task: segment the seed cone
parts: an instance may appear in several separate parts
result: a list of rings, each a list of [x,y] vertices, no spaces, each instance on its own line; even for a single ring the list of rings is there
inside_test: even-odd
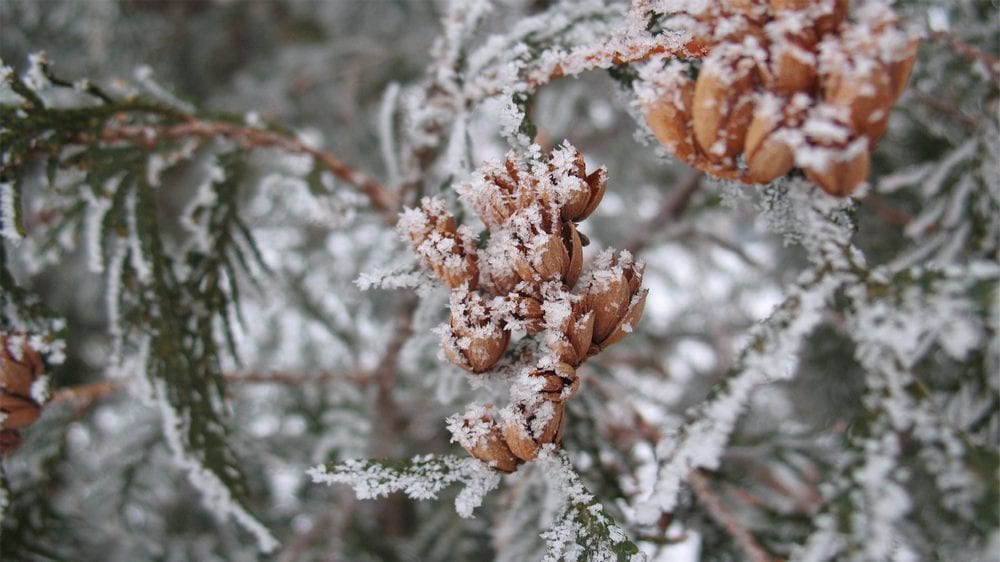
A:
[[[583,296],[586,308],[594,313],[594,321],[592,343],[589,354],[592,355],[620,341],[640,320],[643,311],[647,290],[640,290],[644,265],[635,263],[628,251],[623,251],[617,256],[607,253],[599,259],[602,267],[594,272],[583,289]]]
[[[477,263],[477,252],[473,234],[468,228],[457,228],[454,218],[448,210],[445,202],[437,198],[423,198],[420,209],[409,209],[401,215],[397,227],[416,253],[421,257],[424,264],[428,267],[450,288],[456,289],[464,285],[472,289],[477,288],[479,273]]]
[[[681,160],[715,176],[762,184],[786,175],[797,163],[824,191],[846,197],[867,179],[871,156],[856,153],[854,140],[863,138],[869,153],[886,130],[891,109],[905,86],[916,57],[918,40],[900,29],[896,15],[886,6],[867,6],[860,9],[857,21],[848,21],[849,0],[736,0],[704,2],[671,2],[676,11],[666,15],[693,34],[692,42],[702,44],[708,52],[694,81],[687,63],[672,60],[657,69],[652,63],[643,69],[637,91],[647,123],[659,142]],[[824,120],[831,109],[839,112],[851,135],[837,143],[804,142],[809,136],[806,125],[814,114]],[[759,109],[757,105],[768,99],[793,100],[806,97],[805,114],[792,119]],[[816,161],[819,154],[825,154],[829,162]]]
[[[35,422],[41,414],[41,405],[33,398],[32,387],[43,374],[43,364],[38,354],[27,342],[27,337],[0,334],[0,411],[3,415],[3,419],[0,423],[0,456],[19,447],[22,441],[19,430]]]
[[[717,163],[730,163],[742,151],[745,135],[753,112],[752,91],[754,79],[752,72],[753,62],[740,56],[737,47],[727,49],[717,48],[704,63],[695,86],[692,109],[692,124],[696,141],[703,154],[711,161]]]
[[[463,416],[448,418],[452,435],[470,454],[502,472],[513,472],[520,462],[534,460],[543,445],[560,443],[565,423],[565,405],[579,390],[581,380],[576,371],[586,358],[622,338],[640,318],[645,292],[640,290],[642,268],[636,266],[626,252],[618,258],[600,257],[587,274],[586,291],[573,292],[584,272],[583,248],[588,242],[576,224],[592,214],[606,193],[608,177],[605,167],[588,173],[582,153],[566,142],[551,152],[546,160],[525,161],[511,153],[503,161],[485,164],[473,179],[456,189],[462,202],[479,216],[489,233],[480,249],[468,227],[459,227],[441,199],[425,199],[419,208],[406,211],[400,218],[400,230],[423,261],[451,289],[450,322],[441,329],[443,354],[453,363],[475,375],[496,369],[509,344],[512,330],[541,335],[545,352],[514,353],[503,369],[533,361],[534,367],[522,367],[511,388],[511,402],[502,412],[502,424],[497,419],[491,406],[469,408]],[[597,284],[594,271],[603,279]]]
[[[506,350],[510,337],[510,332],[502,327],[494,312],[492,305],[476,292],[460,289],[452,292],[451,299],[451,319],[448,331],[442,341],[442,347],[449,360],[458,366],[473,373],[481,373],[488,370],[494,366]]]
[[[539,406],[529,415],[523,405],[515,406],[506,410],[503,425],[503,437],[508,447],[515,456],[524,461],[530,461],[535,459],[542,445],[547,444],[558,443],[561,439],[565,418],[565,405],[561,402],[545,402]]]
[[[493,405],[487,405],[480,407],[470,407],[460,418],[448,420],[452,430],[453,440],[458,442],[471,456],[480,460],[501,472],[510,473],[515,471],[521,460],[513,454],[505,439],[501,428],[496,419]]]

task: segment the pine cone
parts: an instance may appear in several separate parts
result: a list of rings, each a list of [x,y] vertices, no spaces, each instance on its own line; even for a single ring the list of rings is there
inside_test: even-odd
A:
[[[866,4],[857,15],[857,23],[847,23],[848,0],[731,0],[717,3],[687,2],[685,13],[670,16],[709,50],[695,82],[688,78],[686,65],[673,60],[662,69],[646,68],[640,75],[647,83],[637,89],[648,125],[658,140],[681,160],[713,175],[754,183],[772,182],[798,164],[824,191],[839,196],[848,195],[867,179],[871,156],[857,151],[861,139],[869,154],[887,127],[890,110],[905,86],[917,53],[917,40],[900,31],[895,13],[883,6]],[[829,110],[839,112],[837,127],[846,126],[849,133],[845,138],[831,139],[828,131],[809,130],[809,125],[829,121]],[[775,102],[792,102],[777,112]],[[742,167],[737,157],[744,154]]]
[[[420,209],[407,209],[400,217],[397,227],[426,265],[448,286],[453,289],[464,286],[474,290],[478,285],[477,253],[474,234],[466,227],[457,227],[454,219],[443,200],[436,198],[423,198]]]
[[[521,460],[513,454],[505,439],[501,429],[496,419],[493,406],[488,404],[484,406],[471,406],[461,417],[449,419],[449,427],[452,431],[453,441],[457,441],[471,456],[482,461],[497,470],[506,473],[511,473],[515,471]]]
[[[456,365],[473,373],[481,373],[493,367],[506,350],[510,337],[510,332],[502,326],[502,321],[492,305],[477,292],[459,288],[451,293],[451,319],[448,331],[442,341],[442,347],[449,360]]]
[[[610,252],[605,252],[594,265],[595,269],[582,291],[586,308],[594,312],[594,323],[591,348],[588,354],[593,355],[624,338],[638,322],[642,314],[648,290],[640,290],[644,268],[642,264],[636,265],[627,251],[622,251],[617,257]]]
[[[27,342],[27,337],[0,334],[0,414],[4,414],[0,425],[0,455],[17,448],[21,442],[19,430],[35,422],[41,414],[41,405],[32,397],[32,386],[43,374],[43,364],[38,354]]]

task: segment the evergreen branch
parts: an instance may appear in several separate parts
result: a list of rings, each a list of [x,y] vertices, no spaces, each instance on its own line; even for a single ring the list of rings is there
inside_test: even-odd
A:
[[[456,510],[461,517],[471,517],[474,509],[480,506],[485,495],[499,484],[500,475],[480,461],[467,457],[425,455],[402,461],[364,459],[355,459],[313,467],[307,471],[315,483],[333,484],[341,483],[350,485],[359,499],[376,499],[397,492],[403,492],[411,498],[420,500],[435,499],[440,491],[457,481],[466,485],[455,500]]]
[[[223,376],[226,385],[266,385],[299,386],[309,384],[322,384],[334,381],[347,381],[361,387],[369,385],[372,379],[371,374],[360,372],[336,373],[332,372],[312,374],[288,372],[274,372],[272,373],[228,373]],[[129,384],[129,380],[108,378],[94,382],[60,388],[53,391],[49,403],[78,402],[92,402],[125,390]]]
[[[367,195],[375,209],[379,211],[389,224],[395,224],[397,203],[396,197],[384,186],[366,174],[348,165],[332,154],[322,151],[284,133],[225,122],[201,120],[195,117],[190,117],[183,123],[168,125],[128,126],[111,125],[101,130],[100,137],[102,141],[111,143],[126,142],[152,149],[163,142],[195,138],[205,140],[219,138],[225,138],[246,149],[276,148],[292,153],[309,155],[338,178],[355,187]]]
[[[564,496],[565,506],[553,526],[541,535],[546,542],[545,562],[554,562],[565,559],[591,561],[616,560],[620,561],[645,560],[644,556],[597,499],[583,484],[564,451],[556,451],[551,445],[545,445],[539,455],[538,460],[548,482]]]

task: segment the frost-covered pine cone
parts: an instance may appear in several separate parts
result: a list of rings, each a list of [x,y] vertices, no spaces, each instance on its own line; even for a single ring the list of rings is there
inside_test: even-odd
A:
[[[665,25],[687,29],[707,54],[693,79],[689,61],[651,61],[642,71],[643,81],[637,89],[649,127],[660,142],[680,159],[711,174],[750,183],[769,183],[799,165],[810,179],[830,194],[846,197],[868,178],[871,152],[886,129],[890,111],[905,86],[917,53],[917,37],[899,28],[896,14],[884,4],[866,4],[848,21],[848,0],[732,0],[714,3],[681,1],[668,3],[676,12]]]
[[[576,225],[595,210],[606,190],[608,172],[602,167],[588,175],[582,153],[567,142],[551,152],[547,161],[526,162],[513,152],[500,163],[486,163],[470,181],[457,188],[461,198],[478,216],[490,234],[484,248],[476,250],[469,226],[457,226],[443,199],[423,199],[420,208],[404,211],[398,227],[425,264],[451,288],[450,323],[441,330],[443,353],[448,360],[475,375],[492,370],[505,353],[514,330],[529,335],[541,333],[544,353],[534,366],[524,368],[511,386],[511,403],[496,414],[492,405],[472,407],[459,417],[452,418],[449,425],[456,441],[475,457],[504,472],[512,472],[520,462],[534,460],[543,444],[559,444],[565,421],[565,402],[575,395],[581,383],[576,370],[584,360],[623,338],[641,318],[646,291],[640,289],[644,265],[635,263],[628,252],[603,252],[585,272],[583,268],[584,239]]]
[[[41,406],[34,396],[33,386],[43,374],[43,364],[37,352],[27,343],[27,339],[22,335],[0,334],[0,418],[0,456],[4,455],[20,446],[21,440],[20,430],[36,421],[41,413]]]

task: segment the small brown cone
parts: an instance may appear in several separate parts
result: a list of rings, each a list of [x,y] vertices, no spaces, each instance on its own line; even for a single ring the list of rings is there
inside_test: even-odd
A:
[[[15,429],[4,429],[0,431],[0,457],[5,456],[20,447],[23,441],[23,439],[19,431]]]
[[[669,151],[683,161],[690,161],[694,158],[696,151],[691,120],[691,110],[694,96],[695,84],[687,75],[682,63],[675,62],[670,64],[662,74],[665,83],[657,85],[664,93],[655,99],[643,100],[642,105],[646,121],[657,140]]]
[[[480,410],[469,410],[462,417],[457,427],[453,426],[453,439],[459,443],[470,455],[497,470],[506,473],[514,472],[521,461],[514,455],[504,438],[503,432],[496,419],[492,405],[486,405]]]
[[[462,289],[453,291],[450,306],[452,312],[448,335],[442,339],[442,348],[449,360],[460,367],[474,373],[482,373],[494,366],[506,350],[510,339],[510,332],[500,326],[494,318],[492,306],[477,292]]]
[[[4,431],[3,438],[6,444],[0,444],[0,449],[11,450],[20,445],[20,435],[17,431],[35,422],[41,414],[41,405],[32,397],[32,387],[43,373],[43,364],[37,352],[28,345],[24,337],[15,337],[5,334],[0,334],[0,417],[4,417],[0,424],[0,430]]]
[[[833,72],[824,79],[824,91],[826,102],[836,107],[845,108],[848,112],[850,126],[855,134],[863,135],[872,141],[878,140],[885,131],[894,99],[892,95],[890,77],[885,68],[875,64],[866,73],[854,72]]]
[[[35,381],[42,375],[43,365],[39,355],[26,343],[15,343],[21,338],[14,338],[7,335],[0,334],[0,389],[4,389],[11,393],[27,397],[31,395],[31,388]],[[14,345],[19,345],[21,349],[13,349]]]
[[[893,100],[897,100],[905,88],[908,81],[917,57],[919,45],[919,39],[913,38],[904,51],[904,56],[898,60],[894,61],[887,65],[887,70],[890,80],[890,95]]]
[[[704,61],[695,88],[691,112],[695,141],[707,159],[717,164],[732,165],[736,157],[742,150],[747,128],[752,117],[753,109],[752,93],[753,89],[752,60],[744,61],[733,53],[740,46],[732,44],[733,48],[716,57],[717,50]]]
[[[2,427],[9,429],[21,429],[35,422],[39,417],[41,413],[41,408],[39,404],[30,398],[9,393],[0,389],[0,411],[6,415],[2,422]]]
[[[747,178],[754,183],[768,183],[788,173],[794,166],[794,154],[790,146],[781,137],[779,132],[785,116],[777,113],[777,108],[771,103],[759,103],[746,135],[744,151],[747,165]]]
[[[831,156],[827,161],[825,167],[807,166],[803,168],[807,177],[829,194],[839,197],[844,197],[851,194],[857,187],[867,179],[870,166],[870,153],[866,150],[849,150],[851,151],[831,152]]]

